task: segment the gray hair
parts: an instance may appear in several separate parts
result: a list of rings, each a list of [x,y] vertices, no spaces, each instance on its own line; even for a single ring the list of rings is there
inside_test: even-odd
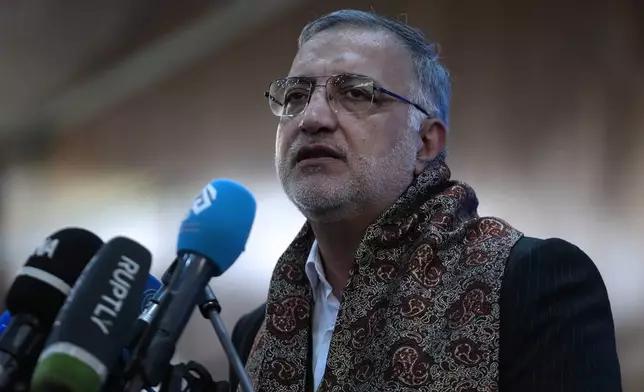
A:
[[[416,79],[411,86],[410,100],[424,108],[431,114],[440,119],[447,127],[448,123],[451,88],[450,78],[447,70],[438,60],[438,48],[436,44],[427,41],[424,34],[418,29],[409,26],[399,21],[387,18],[375,13],[356,10],[340,10],[325,15],[307,24],[303,29],[298,39],[298,47],[300,47],[314,36],[319,33],[334,27],[344,26],[389,32],[402,43],[409,50]],[[425,116],[414,107],[410,107],[409,123],[412,129],[418,129]]]

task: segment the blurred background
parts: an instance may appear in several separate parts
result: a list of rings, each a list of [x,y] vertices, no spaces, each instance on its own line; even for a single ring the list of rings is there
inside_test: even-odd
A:
[[[454,76],[449,161],[454,177],[468,182],[479,192],[481,215],[500,216],[530,236],[564,238],[585,250],[596,263],[605,280],[613,306],[625,391],[644,390],[644,96],[644,2],[636,0],[529,0],[421,0],[318,1],[294,0],[109,0],[0,0],[0,288],[5,293],[19,267],[43,238],[63,226],[80,225],[108,239],[117,234],[130,236],[148,247],[155,256],[153,273],[159,277],[172,260],[179,223],[197,192],[213,177],[228,177],[246,184],[258,199],[258,216],[245,253],[225,275],[210,282],[223,306],[222,316],[230,332],[238,318],[263,302],[274,263],[305,221],[283,195],[273,169],[274,137],[277,122],[262,95],[271,80],[286,75],[295,52],[298,33],[305,23],[336,8],[359,8],[405,19],[441,45],[443,60]],[[196,313],[180,343],[180,355],[204,363],[218,380],[227,377],[228,364],[210,324]]]

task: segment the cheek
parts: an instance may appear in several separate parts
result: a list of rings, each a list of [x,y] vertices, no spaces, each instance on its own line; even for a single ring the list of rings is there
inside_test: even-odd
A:
[[[367,117],[359,117],[355,118],[343,118],[339,126],[343,131],[341,137],[345,139],[344,141],[349,154],[357,158],[362,157],[368,157],[377,152],[380,135],[380,127],[374,122]]]
[[[286,129],[280,126],[277,130],[276,134],[276,138],[275,145],[276,156],[283,157],[287,153],[289,148],[292,143],[292,135],[291,137],[292,132],[290,132]]]
[[[356,132],[351,142],[353,151],[366,158],[371,157],[375,158],[386,155],[389,153],[396,143],[396,135],[395,130],[387,127],[386,124],[378,123],[373,123],[365,122],[360,128],[360,132]]]
[[[280,135],[279,130],[276,134],[275,145],[275,154],[278,155],[279,155],[281,151],[281,147],[282,139]]]

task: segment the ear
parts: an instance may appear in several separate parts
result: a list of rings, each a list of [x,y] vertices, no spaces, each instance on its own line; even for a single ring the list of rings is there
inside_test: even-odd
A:
[[[447,132],[445,124],[440,120],[435,118],[428,118],[422,122],[419,132],[420,142],[414,173],[417,176],[423,171],[428,162],[429,162],[436,158],[440,153],[444,151],[446,143],[446,134]]]

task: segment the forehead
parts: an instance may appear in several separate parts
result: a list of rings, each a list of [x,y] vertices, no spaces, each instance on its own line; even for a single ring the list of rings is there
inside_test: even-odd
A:
[[[326,76],[343,73],[351,73],[369,76],[386,87],[401,89],[410,84],[412,75],[411,59],[409,53],[401,43],[389,34],[382,32],[359,29],[334,29],[317,34],[302,46],[295,57],[288,76]]]

